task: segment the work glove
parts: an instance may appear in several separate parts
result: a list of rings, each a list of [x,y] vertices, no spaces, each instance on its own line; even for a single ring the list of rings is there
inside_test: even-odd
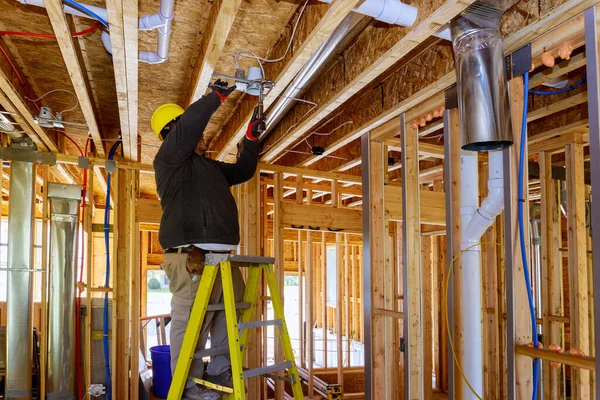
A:
[[[220,97],[222,103],[223,102],[224,102],[227,97],[236,89],[235,85],[229,87],[227,82],[219,79],[218,78],[215,82],[209,85],[209,88]]]
[[[259,107],[257,106],[254,110],[253,115],[250,122],[247,127],[246,136],[249,140],[255,141],[259,139],[261,135],[265,132],[266,128],[265,120],[264,116],[259,119]]]

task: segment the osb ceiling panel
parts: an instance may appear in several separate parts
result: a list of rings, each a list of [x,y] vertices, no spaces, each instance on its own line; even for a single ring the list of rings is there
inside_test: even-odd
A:
[[[266,57],[270,52],[284,32],[289,21],[294,14],[301,0],[244,0],[241,4],[238,14],[216,69],[219,74],[234,75],[235,71],[234,53],[240,50],[249,50],[261,57]],[[236,91],[220,108],[213,116],[205,132],[205,137],[210,141],[219,131],[231,114],[242,94]],[[240,66],[247,71],[249,67],[258,65],[256,59],[240,58]]]
[[[181,104],[183,94],[188,83],[187,78],[188,72],[198,51],[197,46],[206,27],[206,19],[210,12],[211,2],[206,0],[176,0],[175,4],[169,58],[165,63],[154,65],[139,63],[139,101],[138,124],[142,142],[142,162],[149,163],[153,161],[159,143],[151,129],[150,121],[153,112],[156,108],[165,103],[176,103]],[[139,31],[139,50],[146,51],[156,51],[157,45],[157,31]],[[139,16],[156,13],[161,3],[157,0],[144,0],[139,3]]]

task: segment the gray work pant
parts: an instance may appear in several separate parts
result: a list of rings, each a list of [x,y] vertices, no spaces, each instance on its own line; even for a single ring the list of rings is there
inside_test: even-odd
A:
[[[171,356],[171,369],[174,373],[176,367],[188,322],[199,285],[201,276],[190,274],[186,267],[187,253],[165,253],[164,262],[161,267],[165,272],[170,281],[169,289],[172,294],[171,310],[170,350]],[[206,313],[196,347],[196,351],[205,349],[209,332],[211,337],[211,348],[228,346],[225,311],[212,311]],[[206,371],[211,375],[218,375],[226,371],[231,366],[229,354],[212,357]],[[245,284],[241,273],[238,267],[232,267],[232,275],[236,302],[241,302],[244,296]],[[221,275],[219,270],[210,299],[210,304],[223,303],[223,297]],[[204,372],[204,364],[202,359],[193,359],[188,376],[202,379]],[[193,381],[188,381],[186,387],[194,386]]]

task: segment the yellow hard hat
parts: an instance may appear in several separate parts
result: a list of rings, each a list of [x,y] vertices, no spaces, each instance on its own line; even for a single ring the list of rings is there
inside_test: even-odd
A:
[[[161,132],[166,125],[173,120],[180,116],[184,113],[184,109],[178,105],[170,103],[171,104],[164,104],[157,108],[154,112],[151,118],[151,123],[152,129],[160,141],[162,141]]]

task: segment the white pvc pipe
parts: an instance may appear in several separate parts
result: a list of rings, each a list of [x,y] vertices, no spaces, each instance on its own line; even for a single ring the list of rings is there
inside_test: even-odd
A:
[[[461,251],[480,242],[482,236],[488,228],[492,225],[504,206],[503,197],[503,167],[501,151],[489,152],[489,169],[488,194],[478,209],[479,194],[478,157],[476,152],[461,151]],[[481,395],[483,391],[483,322],[481,284],[481,249],[479,245],[466,251],[462,255],[462,290],[463,338],[465,345],[464,357],[462,366],[465,375],[477,393]],[[464,391],[466,400],[475,400],[475,396],[465,384]]]
[[[354,9],[355,12],[375,18],[377,20],[382,22],[404,26],[409,26],[413,25],[416,19],[418,10],[417,8],[403,3],[398,0],[365,0],[358,8]],[[319,0],[323,2],[330,4],[333,0]],[[344,0],[336,0],[340,2]]]

